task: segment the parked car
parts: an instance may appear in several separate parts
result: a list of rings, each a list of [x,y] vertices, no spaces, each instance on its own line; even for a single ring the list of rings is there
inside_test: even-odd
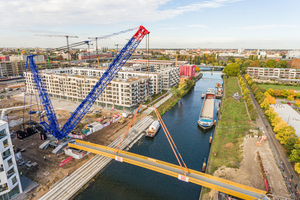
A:
[[[93,114],[101,113],[102,112],[95,110],[97,111],[93,111]]]
[[[32,114],[34,114],[38,112],[36,111],[30,111],[27,113]]]

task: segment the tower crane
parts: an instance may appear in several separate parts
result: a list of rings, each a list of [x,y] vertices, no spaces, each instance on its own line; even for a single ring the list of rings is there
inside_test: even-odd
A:
[[[77,125],[86,114],[90,108],[105,89],[121,68],[126,62],[130,57],[144,37],[146,35],[150,33],[144,26],[140,26],[138,30],[128,42],[120,51],[113,61],[86,97],[76,109],[68,120],[60,130],[60,128],[48,93],[46,85],[44,84],[43,77],[38,70],[33,58],[36,55],[31,55],[27,56],[26,65],[26,70],[29,66],[39,95],[40,101],[45,111],[46,117],[47,115],[48,123],[43,120],[40,124],[44,126],[46,130],[59,140],[63,138],[69,134]]]
[[[69,54],[70,54],[69,42],[69,38],[78,38],[78,36],[74,36],[64,35],[42,35],[38,34],[34,36],[39,36],[54,37],[66,37],[67,43],[68,55],[68,59],[70,63],[70,58]]]

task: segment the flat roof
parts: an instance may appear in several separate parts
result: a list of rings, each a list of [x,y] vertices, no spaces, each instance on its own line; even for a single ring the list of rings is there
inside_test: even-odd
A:
[[[286,104],[275,104],[270,106],[273,107],[280,117],[289,125],[293,127],[296,131],[296,134],[299,138],[300,136],[300,114],[295,111],[292,107]]]

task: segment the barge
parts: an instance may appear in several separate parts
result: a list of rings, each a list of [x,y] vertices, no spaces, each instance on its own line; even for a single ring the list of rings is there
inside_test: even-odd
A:
[[[214,107],[216,95],[215,93],[215,89],[209,88],[206,92],[204,101],[202,107],[200,111],[200,115],[199,117],[198,124],[201,128],[206,129],[213,127],[214,123]]]

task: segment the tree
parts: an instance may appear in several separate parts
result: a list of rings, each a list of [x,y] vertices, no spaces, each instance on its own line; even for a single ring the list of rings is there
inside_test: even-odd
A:
[[[282,68],[282,63],[280,62],[276,62],[275,64],[275,68]]]
[[[231,63],[235,63],[235,58],[233,56],[229,56],[228,59],[228,61],[231,61]]]
[[[287,68],[287,61],[280,61],[282,66],[282,68]]]
[[[224,69],[224,73],[229,76],[237,76],[239,73],[240,72],[239,65],[238,65],[234,63],[230,64],[228,64]]]
[[[279,97],[281,96],[281,91],[277,89],[275,89],[274,92],[274,96]]]
[[[294,100],[294,97],[291,95],[287,97],[287,100],[292,101]]]
[[[295,129],[291,126],[285,126],[285,127],[281,129],[278,133],[278,134],[275,135],[276,139],[278,139],[279,140],[281,144],[286,144],[288,138],[293,137],[297,137],[297,135],[295,133]]]
[[[266,68],[275,68],[276,61],[271,59],[272,60],[268,60],[265,65]]]
[[[243,93],[243,95],[244,97],[250,94],[250,91],[246,88]]]
[[[291,152],[289,159],[289,161],[294,161],[299,163],[300,161],[300,144],[299,137],[295,145],[294,144],[294,148]]]
[[[295,91],[293,89],[289,89],[288,92],[288,96],[293,96],[294,98],[295,94]]]
[[[289,137],[286,141],[285,145],[284,143],[285,150],[286,148],[289,152],[293,150],[294,149],[294,145],[295,145],[298,139],[297,137]]]
[[[279,133],[279,131],[280,131],[287,126],[287,123],[283,120],[282,120],[274,126],[274,132]]]
[[[172,87],[170,91],[173,96],[178,97],[180,94],[180,90],[178,88]]]
[[[269,104],[275,104],[276,102],[275,98],[269,95],[267,97]]]
[[[266,109],[264,110],[268,110],[270,107],[270,105],[266,97],[265,100],[260,104],[261,108]]]
[[[269,87],[268,92],[272,97],[274,94],[274,90],[271,88],[270,89]]]
[[[277,116],[272,120],[271,121],[273,127],[275,127],[281,120],[282,122],[282,118],[278,116]],[[278,115],[278,114],[277,113],[277,115]]]
[[[296,103],[294,105],[298,107],[300,107],[300,100],[296,100]]]
[[[252,67],[258,67],[259,65],[259,61],[257,60],[252,63]]]
[[[281,90],[281,96],[283,96],[285,98],[289,97],[288,96],[288,91],[286,89],[282,89],[284,90]]]
[[[196,72],[200,72],[200,68],[197,66],[195,69]]]
[[[189,79],[185,81],[184,91],[185,90],[190,90],[194,85],[194,81],[193,81]]]
[[[264,60],[260,60],[259,63],[259,67],[261,67],[261,68],[265,67],[266,62]]]
[[[264,93],[265,97],[270,96],[270,95],[267,91],[265,92]]]
[[[273,110],[276,110],[272,107],[270,107],[265,113],[268,117],[271,122],[277,117],[278,117],[278,114]]]
[[[300,163],[296,162],[298,163],[295,163],[294,168],[297,173],[300,174]]]
[[[246,60],[244,63],[244,67],[248,67],[252,66],[252,62],[254,61],[250,60]]]

